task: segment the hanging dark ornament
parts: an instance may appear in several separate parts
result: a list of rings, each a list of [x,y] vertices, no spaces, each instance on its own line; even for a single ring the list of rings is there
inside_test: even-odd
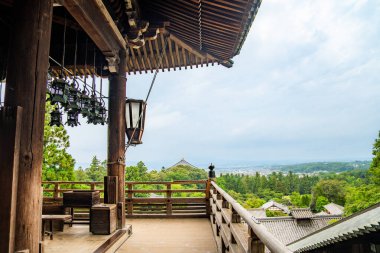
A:
[[[49,100],[50,100],[52,104],[58,103],[58,102],[62,104],[66,104],[68,100],[69,88],[70,90],[69,84],[63,79],[55,79],[51,82],[50,87],[50,88],[48,91],[50,96]]]
[[[83,117],[88,117],[91,113],[91,99],[87,94],[85,87],[80,95],[81,111]]]
[[[101,102],[101,106],[99,112],[99,122],[102,126],[103,125],[107,123],[107,110],[106,110],[104,101],[102,98]]]
[[[66,124],[71,127],[77,126],[80,125],[78,117],[79,116],[79,112],[74,110],[69,110],[67,114],[67,120]]]
[[[62,126],[62,114],[59,108],[60,107],[56,107],[50,114],[51,118],[50,122],[50,126]]]
[[[65,109],[67,110],[80,111],[81,107],[81,102],[80,95],[81,95],[77,87],[75,80],[74,80],[69,89],[68,101],[67,101]]]

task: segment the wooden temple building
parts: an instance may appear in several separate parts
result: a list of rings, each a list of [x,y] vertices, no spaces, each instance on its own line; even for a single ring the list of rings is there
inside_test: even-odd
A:
[[[197,224],[197,219],[207,222],[211,239],[190,243],[191,250],[202,244],[214,247],[215,251],[200,247],[197,252],[264,252],[265,247],[272,252],[293,252],[271,233],[213,181],[215,173],[211,169],[209,179],[194,181],[154,182],[124,182],[126,133],[125,115],[126,83],[129,75],[160,71],[175,71],[212,66],[218,64],[228,68],[233,66],[232,58],[239,53],[261,4],[261,0],[0,0],[0,80],[6,80],[4,105],[0,112],[0,253],[48,252],[52,243],[58,244],[61,250],[51,252],[86,252],[82,248],[104,238],[90,235],[87,227],[83,238],[69,234],[77,228],[75,224],[65,233],[69,235],[65,240],[44,240],[41,212],[48,210],[49,204],[56,208],[66,207],[70,195],[75,194],[66,185],[85,184],[91,189],[88,196],[103,194],[100,200],[107,204],[107,231],[118,238],[131,236],[130,224],[139,226],[133,218],[157,217],[161,218],[195,218],[193,225]],[[50,80],[64,78],[85,80],[89,76],[109,79],[108,104],[108,132],[107,175],[104,182],[41,182],[45,105]],[[154,244],[155,249],[145,252],[170,252],[152,236],[142,241],[132,239],[149,234],[151,221],[142,226],[145,230],[136,230],[130,239],[132,244],[138,247],[148,241]],[[87,252],[115,252],[118,248],[106,237],[106,243]],[[91,223],[99,213],[90,205],[90,228],[93,233],[105,224]],[[172,184],[204,185],[190,190],[174,190]],[[161,188],[146,191],[138,188],[139,184],[161,184]],[[180,193],[200,192],[204,197],[176,197]],[[65,210],[62,217],[52,213],[44,219],[62,218],[66,222]],[[72,222],[78,216],[72,207],[69,216]],[[198,229],[185,239],[197,238]],[[148,197],[150,193],[163,195],[156,198]],[[187,227],[168,229],[179,232]],[[121,247],[119,252],[143,252],[131,250],[124,251]],[[42,191],[41,185],[52,185]],[[90,86],[84,81],[84,91]],[[157,231],[156,236],[162,235],[162,231]],[[97,95],[93,86],[93,96]],[[146,196],[137,198],[135,194]],[[200,226],[202,232],[207,231]],[[180,252],[196,252],[184,250]],[[51,225],[51,239],[53,230]]]

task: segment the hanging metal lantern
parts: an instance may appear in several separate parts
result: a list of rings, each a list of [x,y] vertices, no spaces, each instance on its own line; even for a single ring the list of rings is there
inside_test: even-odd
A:
[[[87,116],[88,120],[87,123],[96,125],[101,123],[100,118],[100,113],[101,107],[102,107],[100,102],[96,96],[97,95],[92,95],[91,98],[91,105],[89,114]]]
[[[68,110],[79,111],[81,108],[81,102],[80,95],[81,95],[77,87],[77,85],[74,81],[70,87],[69,91],[68,100],[66,106],[66,110]]]
[[[103,125],[107,122],[107,111],[105,107],[104,106],[103,104],[101,108],[100,107],[99,118],[99,122],[102,126]]]
[[[62,114],[58,107],[53,111],[52,111],[50,115],[51,115],[50,126],[62,126]]]
[[[59,102],[63,104],[66,104],[68,100],[69,91],[70,87],[68,83],[63,79],[56,79],[51,82],[50,91],[49,90],[50,96],[50,100],[52,103],[56,103]]]
[[[91,99],[87,94],[86,90],[84,89],[81,94],[80,97],[81,108],[81,112],[83,116],[83,117],[87,117],[91,114],[90,109],[91,111]]]
[[[91,100],[91,113],[95,116],[99,114],[101,106],[101,103],[95,95],[92,95]]]
[[[131,99],[127,99],[126,102],[125,125],[126,123],[126,134],[128,138],[130,144],[134,145],[138,144],[142,144],[142,141],[141,141],[144,130],[145,121],[146,103],[142,100]]]
[[[69,110],[67,114],[67,120],[66,124],[71,127],[77,126],[80,125],[78,117],[79,116],[79,112],[75,110]]]

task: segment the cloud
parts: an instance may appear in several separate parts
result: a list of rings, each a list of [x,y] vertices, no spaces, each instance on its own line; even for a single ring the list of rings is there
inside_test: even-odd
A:
[[[256,19],[239,56],[234,58],[234,67],[230,69],[218,66],[159,73],[148,104],[148,113],[142,145],[128,150],[127,157],[129,163],[141,160],[156,168],[173,164],[183,157],[195,164],[206,164],[212,161],[218,165],[238,163],[319,160],[370,159],[373,142],[379,129],[380,119],[377,115],[380,107],[380,35],[378,31],[380,27],[380,2],[375,0],[318,1],[306,0],[265,0],[262,4]],[[72,152],[79,162],[89,161],[92,154],[106,155],[106,129],[83,126],[71,132]],[[127,97],[144,98],[151,82],[152,74],[144,75],[133,75],[128,78]]]

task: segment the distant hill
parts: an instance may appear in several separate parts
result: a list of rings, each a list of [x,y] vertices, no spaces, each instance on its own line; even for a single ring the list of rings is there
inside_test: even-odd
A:
[[[297,164],[291,165],[287,165],[277,166],[272,169],[275,170],[279,170],[285,172],[291,171],[297,173],[309,173],[325,171],[330,172],[342,172],[356,169],[360,169],[364,170],[369,169],[371,162],[369,161],[356,161],[352,162],[317,162]]]

